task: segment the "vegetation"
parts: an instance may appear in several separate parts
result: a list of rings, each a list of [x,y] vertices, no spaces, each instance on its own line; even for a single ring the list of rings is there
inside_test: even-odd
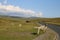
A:
[[[44,22],[52,24],[60,25],[60,18],[51,18],[43,20]]]
[[[36,23],[32,21],[28,22],[25,21],[28,19],[16,18],[18,19],[15,18],[4,17],[0,18],[0,40],[31,40],[38,36],[38,35],[33,34],[37,32],[37,29],[34,29],[35,25],[36,26],[38,25]],[[21,28],[20,26],[19,28],[19,24],[22,24]],[[42,34],[42,31],[39,33]]]
[[[60,25],[60,18],[37,18],[32,21],[39,22],[43,22],[53,24]]]
[[[60,26],[60,20],[59,22],[60,18],[58,19],[48,19],[44,18],[46,19],[42,18],[33,18],[35,19],[31,18],[32,19],[26,18],[28,19],[24,18],[18,18],[6,17],[0,17],[0,40],[31,40],[37,37],[37,36],[39,36],[34,34],[38,31],[37,30],[33,28],[39,25],[36,23],[41,21],[48,22],[52,22],[52,23],[54,22],[59,23]],[[20,26],[19,28],[19,24],[22,24],[21,28]],[[39,33],[42,34],[44,32],[42,31]],[[26,22],[27,20],[31,22]]]

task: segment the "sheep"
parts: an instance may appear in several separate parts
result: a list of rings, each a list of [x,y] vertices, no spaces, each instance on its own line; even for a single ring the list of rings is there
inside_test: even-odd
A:
[[[39,31],[42,30],[45,32],[47,28],[47,26],[43,25],[39,26],[41,27],[33,27],[38,29],[37,34],[39,34]]]
[[[22,27],[22,24],[19,24],[19,27]]]
[[[41,26],[41,30],[43,30],[45,32],[47,30],[47,26],[43,25]]]

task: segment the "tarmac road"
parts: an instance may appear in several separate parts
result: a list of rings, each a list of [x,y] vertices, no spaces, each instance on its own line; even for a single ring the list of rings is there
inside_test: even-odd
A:
[[[53,30],[58,33],[59,37],[59,39],[57,40],[60,40],[60,25],[50,24],[46,25]]]

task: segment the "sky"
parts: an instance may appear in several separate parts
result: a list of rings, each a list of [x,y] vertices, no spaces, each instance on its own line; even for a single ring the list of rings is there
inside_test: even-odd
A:
[[[60,17],[60,0],[0,0],[0,15],[6,15],[15,16],[28,17],[49,17],[47,18],[56,17]]]

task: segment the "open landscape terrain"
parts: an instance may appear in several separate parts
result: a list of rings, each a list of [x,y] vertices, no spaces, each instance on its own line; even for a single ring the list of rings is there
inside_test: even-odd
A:
[[[0,40],[60,40],[60,0],[0,0]]]
[[[0,20],[0,40],[31,40],[38,36],[39,35],[35,35],[33,34],[37,32],[37,30],[33,28],[36,26],[38,25],[36,23],[31,21],[28,23],[25,21],[28,19],[22,18],[15,18],[5,17],[1,17]],[[21,24],[21,26],[18,25]],[[42,33],[41,31],[40,34]]]
[[[33,18],[35,19],[31,18],[19,18],[7,17],[0,17],[0,40],[31,40],[35,38],[44,33],[43,30],[42,32],[41,30],[39,35],[33,33],[37,33],[37,29],[35,29],[33,28],[40,25],[37,23],[42,21],[41,20],[40,18]],[[51,36],[53,33],[49,35],[52,37],[54,36]],[[22,24],[20,27],[19,24]],[[43,19],[44,23],[46,20],[44,21]],[[27,22],[28,21],[30,22]]]
[[[40,22],[38,21],[43,22],[52,24],[59,25],[60,25],[60,18],[38,18],[34,20],[36,21]]]
[[[60,18],[47,18],[49,19],[45,19],[44,22],[52,24],[60,25]]]

